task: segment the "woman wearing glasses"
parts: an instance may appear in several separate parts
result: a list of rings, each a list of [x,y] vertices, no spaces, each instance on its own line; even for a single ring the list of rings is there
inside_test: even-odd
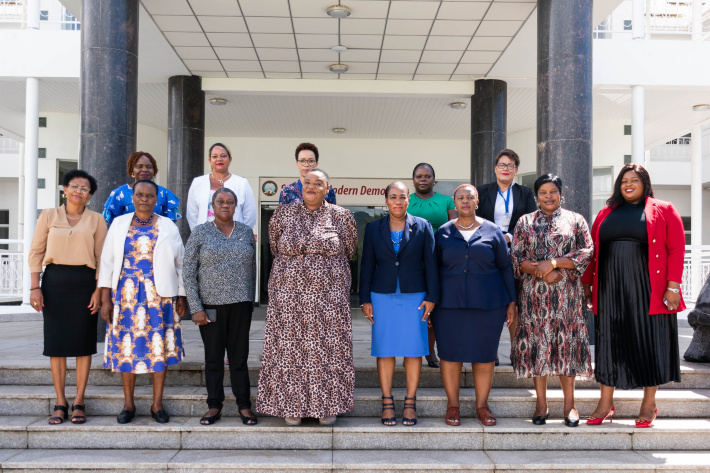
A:
[[[96,288],[100,258],[107,231],[107,226],[101,215],[86,208],[97,187],[97,180],[82,170],[73,170],[64,174],[63,181],[66,204],[56,208],[43,210],[38,219],[29,254],[29,266],[31,274],[30,302],[33,309],[44,314],[44,355],[50,357],[50,363],[57,399],[53,415],[49,420],[49,424],[61,424],[68,416],[68,403],[65,395],[66,357],[76,357],[76,393],[72,407],[72,423],[85,423],[84,394],[88,379],[92,355],[97,353],[97,316],[100,306],[100,289]],[[43,265],[45,267],[41,287],[40,281]]]
[[[314,144],[305,142],[298,145],[295,151],[295,156],[297,165],[299,172],[299,179],[291,184],[284,186],[279,197],[279,205],[303,201],[303,185],[306,174],[312,169],[317,167],[319,162],[319,154],[318,149]],[[325,201],[331,204],[336,204],[336,195],[331,185],[325,196]]]
[[[113,190],[104,204],[103,216],[109,226],[116,217],[136,211],[132,201],[133,187],[138,180],[153,180],[158,172],[157,162],[148,152],[138,151],[130,154],[127,163],[127,173],[134,181],[130,184],[125,184]],[[168,189],[158,185],[158,201],[153,212],[159,215],[168,218],[174,222],[181,217],[179,210],[180,199]]]

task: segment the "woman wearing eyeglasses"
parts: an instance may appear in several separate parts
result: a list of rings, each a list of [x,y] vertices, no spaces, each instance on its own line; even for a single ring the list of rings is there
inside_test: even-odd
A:
[[[68,416],[68,402],[65,396],[66,357],[76,357],[76,393],[72,407],[72,423],[80,424],[85,422],[84,394],[88,379],[92,355],[97,353],[97,319],[100,306],[100,289],[96,287],[101,254],[107,231],[106,223],[100,214],[85,208],[97,188],[97,180],[82,170],[73,170],[64,174],[63,181],[66,204],[56,208],[43,210],[38,219],[29,253],[29,265],[31,276],[30,305],[38,312],[43,312],[44,328],[44,356],[49,356],[53,380],[58,400],[49,424],[61,424]],[[44,275],[39,284],[44,265]]]
[[[297,165],[299,172],[299,179],[291,184],[284,186],[279,197],[279,205],[303,201],[303,185],[306,174],[312,169],[317,167],[319,162],[319,155],[318,148],[312,143],[305,142],[298,145],[295,151],[295,156]],[[331,185],[325,197],[325,201],[331,204],[336,204],[336,195]]]

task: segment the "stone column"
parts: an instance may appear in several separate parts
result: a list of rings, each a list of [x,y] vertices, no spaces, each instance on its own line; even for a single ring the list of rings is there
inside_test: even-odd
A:
[[[537,169],[539,174],[550,173],[559,175],[563,182],[564,208],[580,213],[589,221],[591,212],[592,132],[592,0],[540,0],[538,4],[537,127]]]
[[[201,87],[201,76],[171,76],[169,80],[168,147],[168,188],[180,198],[180,211],[183,217],[177,221],[182,237],[186,241],[190,233],[185,214],[189,186],[194,178],[204,173],[204,139],[205,117],[205,94]]]
[[[136,151],[138,63],[138,32],[139,0],[82,0],[81,51],[81,74],[80,147],[79,166],[98,180],[98,190],[92,198],[90,208],[100,212],[111,190],[127,182],[126,163],[129,153]]]
[[[501,80],[491,79],[480,79],[475,81],[474,94],[471,98],[471,183],[477,186],[495,181],[494,166],[494,157],[502,150],[506,148],[507,118],[507,83]]]

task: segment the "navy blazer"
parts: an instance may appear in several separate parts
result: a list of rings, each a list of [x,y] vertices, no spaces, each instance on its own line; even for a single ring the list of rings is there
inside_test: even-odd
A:
[[[472,308],[490,310],[505,306],[516,300],[515,287],[511,261],[507,251],[507,245],[504,235],[494,223],[485,220],[469,241],[465,240],[452,221],[448,222],[440,227],[435,236],[441,288],[440,307],[449,308]]]
[[[389,215],[371,222],[366,226],[363,245],[359,290],[360,304],[371,303],[371,293],[392,294],[396,292],[398,277],[401,293],[411,293],[426,292],[425,301],[439,303],[439,283],[433,231],[430,223],[424,219],[407,214],[405,226],[399,252],[395,254],[390,232]]]
[[[508,229],[508,233],[514,235],[514,229],[519,219],[525,214],[533,212],[537,209],[532,190],[528,187],[513,183],[511,187],[511,192],[513,199],[513,208],[511,214],[511,220]],[[479,199],[479,208],[476,212],[477,215],[489,221],[494,222],[494,213],[495,205],[498,194],[498,186],[497,182],[486,184],[477,188]]]

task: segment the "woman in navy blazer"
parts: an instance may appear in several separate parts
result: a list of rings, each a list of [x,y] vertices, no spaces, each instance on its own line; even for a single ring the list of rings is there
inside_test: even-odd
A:
[[[403,356],[407,381],[407,393],[404,404],[403,425],[416,425],[416,393],[422,365],[422,356],[429,355],[427,326],[429,317],[439,297],[439,288],[433,231],[430,223],[423,219],[408,214],[409,192],[407,185],[397,181],[387,186],[385,194],[389,215],[369,223],[365,229],[359,291],[362,310],[372,325],[372,356],[376,356],[383,401],[382,424],[395,426],[394,403],[391,392],[396,356]]]
[[[515,286],[511,263],[507,250],[507,242],[502,232],[495,224],[476,216],[478,197],[475,187],[470,184],[463,184],[454,191],[454,201],[459,217],[440,227],[435,236],[441,291],[439,304],[432,319],[438,345],[443,383],[448,399],[448,404],[445,421],[448,425],[460,425],[459,390],[461,370],[464,362],[471,362],[472,366],[476,396],[477,415],[482,425],[496,425],[496,419],[491,412],[487,402],[491,388],[502,323],[507,319],[508,325],[514,321],[516,306]]]

